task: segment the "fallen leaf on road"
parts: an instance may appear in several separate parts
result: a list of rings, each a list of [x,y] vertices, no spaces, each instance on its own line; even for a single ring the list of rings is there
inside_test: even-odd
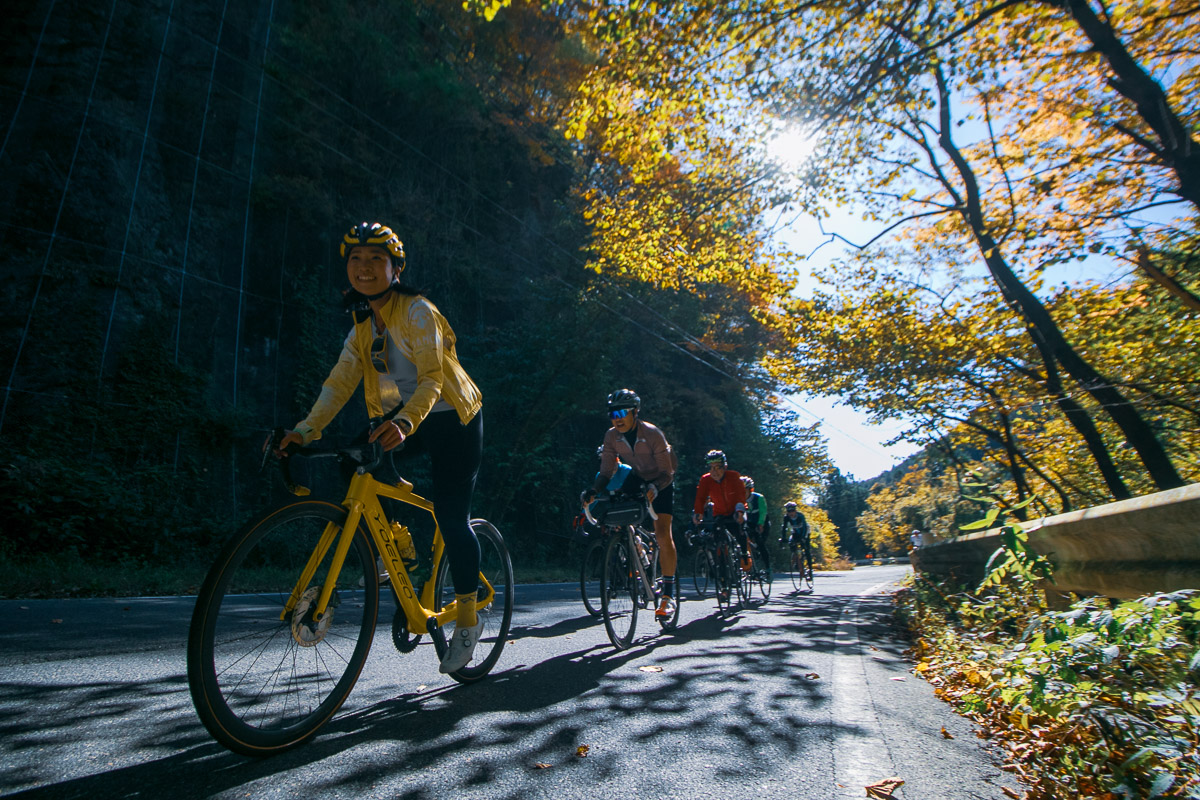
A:
[[[1007,796],[1015,799],[1016,800],[1021,800],[1021,796],[1011,789],[1007,787],[1001,787],[1002,792]]]
[[[900,681],[902,682],[906,680],[904,677],[891,677],[890,680],[895,681]]]
[[[533,765],[535,769],[546,769],[552,766],[548,763],[542,762],[537,762]]]
[[[64,621],[60,618],[56,619],[52,619],[49,621],[53,624],[60,624]]]
[[[663,672],[663,668],[660,666],[641,666],[638,670],[645,672]]]
[[[576,750],[576,755],[579,757],[586,757],[590,750],[590,746],[586,745],[579,745]]]
[[[804,677],[810,680],[817,680],[820,678],[819,674],[814,672],[809,672]]]
[[[893,792],[904,785],[905,781],[896,777],[891,777],[865,787],[866,795],[877,800],[894,800],[893,796]]]
[[[949,739],[954,739],[955,737],[947,731],[946,727],[941,727],[941,734],[944,738]]]
[[[420,685],[417,687],[417,691],[421,691],[425,689],[426,689],[426,685]]]
[[[20,606],[19,609],[22,610],[29,610],[29,607],[25,606]]]

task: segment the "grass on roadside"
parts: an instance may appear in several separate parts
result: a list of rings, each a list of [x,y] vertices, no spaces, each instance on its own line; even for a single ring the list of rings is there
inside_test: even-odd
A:
[[[979,736],[997,741],[1008,755],[1005,767],[1029,785],[1025,800],[1057,800],[1139,798],[1200,798],[1200,697],[1196,696],[1200,667],[1200,592],[1161,593],[1122,603],[1094,597],[1076,601],[1066,610],[1050,610],[1043,592],[1028,581],[1008,581],[977,592],[956,591],[918,576],[897,596],[898,612],[912,634],[916,671],[934,685],[936,694],[982,725]]]

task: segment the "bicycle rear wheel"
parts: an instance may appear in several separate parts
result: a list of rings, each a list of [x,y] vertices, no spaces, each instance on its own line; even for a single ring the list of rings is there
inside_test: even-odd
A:
[[[805,567],[802,559],[797,550],[793,548],[791,551],[789,570],[790,577],[795,591],[800,592],[804,584],[804,571]]]
[[[602,614],[608,635],[615,648],[622,650],[630,646],[634,638],[639,607],[639,574],[634,559],[638,558],[637,553],[630,550],[626,530],[610,536],[605,553],[602,589]]]
[[[483,519],[473,519],[470,524],[479,542],[480,550],[480,573],[493,586],[495,593],[493,601],[485,607],[477,608],[477,617],[485,623],[469,665],[449,674],[453,679],[461,683],[469,683],[480,679],[489,673],[499,658],[508,636],[514,600],[514,582],[511,558],[501,535],[491,523]],[[439,611],[455,601],[455,589],[449,574],[449,559],[443,557],[438,565],[434,595],[434,611]],[[446,651],[447,643],[453,636],[456,624],[452,621],[430,633],[439,659]],[[483,593],[482,581],[478,590]]]
[[[693,582],[698,599],[704,599],[714,581],[714,569],[711,552],[706,547],[702,547],[695,552],[693,572]]]
[[[237,753],[259,756],[280,752],[310,738],[342,705],[357,679],[371,646],[379,605],[378,575],[372,550],[361,527],[354,535],[324,616],[314,620],[313,609],[324,584],[347,513],[342,507],[319,501],[302,501],[283,507],[241,530],[222,550],[200,589],[189,630],[187,658],[189,687],[199,718],[217,741]],[[292,612],[283,611],[296,583],[324,536],[324,551]]]
[[[598,538],[587,546],[581,565],[580,580],[581,596],[586,609],[591,616],[599,618],[602,614],[600,589],[601,585],[604,560],[604,538]]]

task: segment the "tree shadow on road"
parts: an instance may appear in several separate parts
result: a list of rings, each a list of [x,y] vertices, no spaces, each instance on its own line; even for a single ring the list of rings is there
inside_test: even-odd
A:
[[[251,759],[229,753],[211,741],[192,713],[183,675],[153,682],[44,686],[0,684],[0,708],[24,708],[25,713],[0,714],[0,732],[11,754],[52,741],[92,735],[105,724],[143,724],[137,751],[174,750],[163,758],[46,785],[17,796],[62,798],[208,796],[282,779],[320,782],[313,789],[333,789],[350,797],[386,781],[404,786],[403,798],[433,798],[506,777],[505,787],[493,797],[528,796],[535,772],[542,786],[569,776],[595,784],[618,779],[627,747],[679,747],[684,740],[708,749],[717,779],[736,780],[742,768],[768,777],[794,759],[828,760],[828,745],[836,736],[855,735],[856,726],[832,719],[828,712],[830,683],[817,667],[835,653],[899,652],[890,624],[890,598],[864,598],[858,603],[858,639],[851,649],[837,638],[844,597],[778,597],[763,615],[753,608],[692,619],[669,634],[643,635],[630,650],[615,652],[607,643],[574,649],[534,663],[510,666],[475,684],[443,686],[374,703],[338,714],[310,743],[268,759]],[[4,774],[0,789],[52,781],[50,766],[26,766]],[[585,627],[591,618],[573,618],[545,627],[514,628],[515,637],[554,637]],[[668,777],[653,776],[639,788],[651,794]],[[576,755],[583,744],[591,748],[585,759]],[[541,769],[560,772],[542,779]],[[448,775],[447,764],[461,765]]]

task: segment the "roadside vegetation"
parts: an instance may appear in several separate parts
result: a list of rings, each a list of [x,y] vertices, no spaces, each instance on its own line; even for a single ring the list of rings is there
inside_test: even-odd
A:
[[[1200,704],[1197,700],[1197,680],[1200,676],[1200,591],[1184,591],[1120,601],[1097,597],[1064,599],[1051,594],[1029,572],[1019,544],[1002,551],[1000,563],[976,589],[941,584],[919,574],[896,597],[898,613],[912,635],[915,671],[934,686],[935,694],[981,725],[977,735],[999,743],[1007,757],[1004,766],[1029,786],[1023,800],[1060,800],[1138,798],[1200,798]]]

